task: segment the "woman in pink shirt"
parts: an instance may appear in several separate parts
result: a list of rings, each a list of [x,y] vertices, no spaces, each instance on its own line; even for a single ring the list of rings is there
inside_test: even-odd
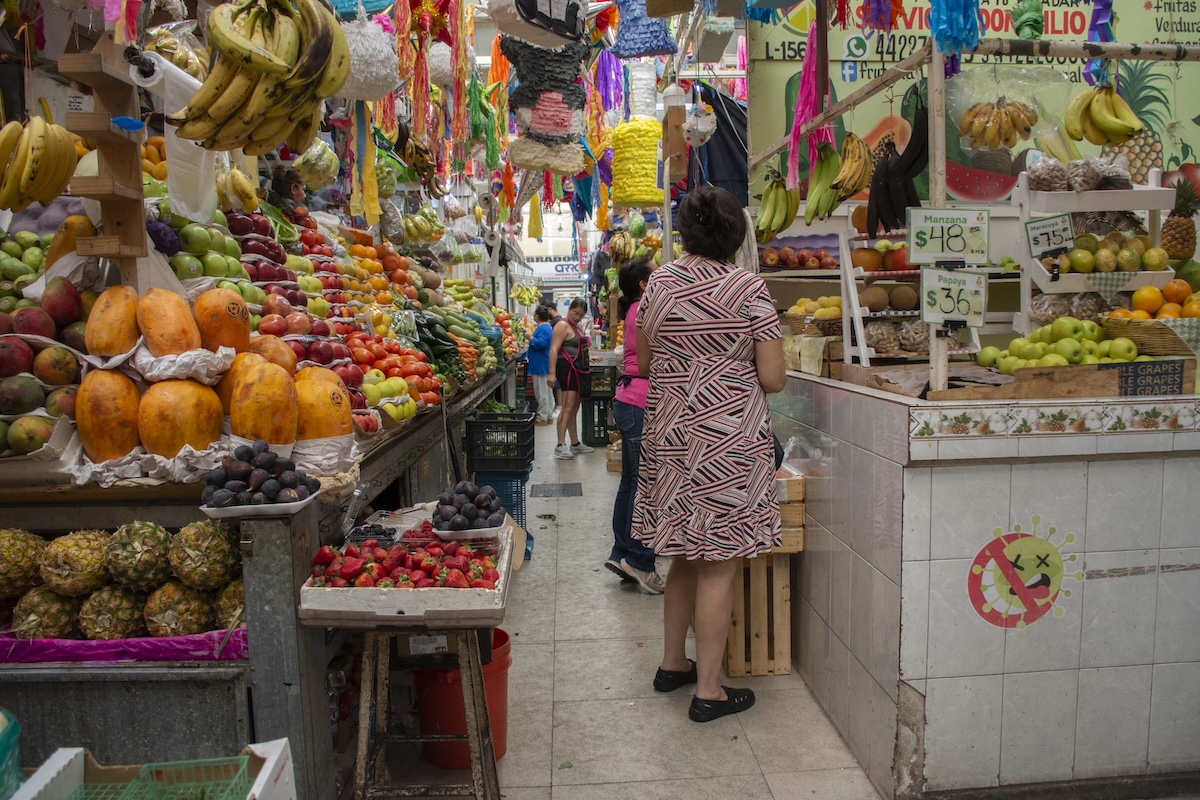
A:
[[[636,319],[641,298],[654,265],[650,259],[642,258],[631,262],[621,269],[619,276],[624,325],[624,372],[615,395],[613,411],[614,420],[621,433],[622,465],[621,479],[613,514],[614,545],[605,566],[625,581],[634,580],[648,594],[662,594],[665,588],[664,580],[655,570],[655,552],[631,536],[634,492],[637,486],[643,424],[649,381],[638,373]]]

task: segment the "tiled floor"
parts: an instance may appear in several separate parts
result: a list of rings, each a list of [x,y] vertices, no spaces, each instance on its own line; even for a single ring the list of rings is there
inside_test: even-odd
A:
[[[565,461],[553,459],[554,429],[538,428],[538,449],[530,484],[581,482],[583,497],[527,499],[527,526],[535,541],[533,557],[514,578],[504,627],[512,637],[513,664],[509,679],[508,754],[498,763],[501,785],[508,800],[672,800],[676,798],[736,800],[878,800],[866,776],[798,676],[730,681],[757,690],[757,706],[745,714],[702,725],[687,720],[688,690],[662,696],[650,686],[662,653],[662,598],[642,594],[601,567],[611,545],[611,512],[620,475],[606,472],[603,451]]]

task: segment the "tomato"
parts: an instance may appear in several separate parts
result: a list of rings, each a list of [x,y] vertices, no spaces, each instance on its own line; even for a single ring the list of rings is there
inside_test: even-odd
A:
[[[385,374],[387,378],[403,378],[405,377],[402,370],[398,368],[393,367],[386,370]]]
[[[432,390],[436,391],[440,390],[441,386],[441,382],[438,378],[434,377],[429,379],[432,386]]]
[[[374,343],[373,341],[369,348],[373,356],[377,359],[384,359],[389,355],[381,343]]]
[[[413,361],[406,361],[401,364],[400,368],[405,378],[412,376],[421,376],[421,371],[419,362]]]
[[[425,401],[427,405],[440,405],[440,396],[434,392],[422,392],[419,396]]]
[[[382,344],[388,352],[392,354],[398,354],[402,353],[404,348],[402,348],[399,342],[393,339],[388,339]]]

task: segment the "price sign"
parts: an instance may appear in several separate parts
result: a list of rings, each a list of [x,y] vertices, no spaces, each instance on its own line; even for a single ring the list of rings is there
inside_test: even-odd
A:
[[[969,327],[983,327],[986,307],[987,279],[986,274],[962,270],[949,270],[927,267],[921,269],[921,320],[929,325],[940,325],[950,322],[964,323]]]
[[[957,260],[969,265],[984,266],[988,265],[988,229],[989,215],[988,210],[908,208],[908,262],[914,264],[931,264],[945,260]]]
[[[1074,235],[1072,221],[1069,213],[1030,221],[1025,224],[1030,256],[1035,259],[1040,258],[1048,252],[1056,250],[1070,250],[1074,248]]]

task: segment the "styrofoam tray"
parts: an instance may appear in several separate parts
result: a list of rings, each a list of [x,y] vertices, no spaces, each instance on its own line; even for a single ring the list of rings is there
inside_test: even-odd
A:
[[[211,519],[244,518],[258,518],[292,516],[311,503],[316,499],[317,494],[312,494],[304,500],[291,503],[280,503],[217,508],[204,505],[200,506],[200,510]]]

